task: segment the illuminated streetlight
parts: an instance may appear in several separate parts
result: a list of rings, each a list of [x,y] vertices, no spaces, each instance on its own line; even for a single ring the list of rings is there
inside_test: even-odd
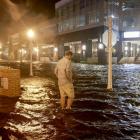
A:
[[[27,36],[31,39],[33,39],[35,36],[35,34],[33,30],[31,29],[30,28],[27,32]]]

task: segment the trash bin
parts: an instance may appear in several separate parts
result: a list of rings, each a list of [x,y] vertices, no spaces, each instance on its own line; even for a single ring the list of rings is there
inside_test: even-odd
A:
[[[14,69],[6,67],[0,67],[0,97],[1,95],[4,96],[8,96],[12,97],[16,96],[20,96],[21,91],[20,90],[20,70],[16,69]]]

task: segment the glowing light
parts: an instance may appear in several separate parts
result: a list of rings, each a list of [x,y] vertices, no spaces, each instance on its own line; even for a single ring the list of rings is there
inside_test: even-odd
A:
[[[103,49],[104,47],[102,43],[99,43],[98,47],[99,49]]]
[[[132,46],[130,50],[133,51],[133,50]]]
[[[70,49],[72,49],[72,45],[70,45]]]
[[[36,47],[32,49],[36,52],[37,52],[40,50]]]
[[[82,48],[83,51],[87,50],[86,49],[86,45],[83,45]]]
[[[113,18],[115,18],[115,16],[113,15],[110,16]]]
[[[137,52],[139,52],[140,48],[137,48]]]
[[[135,31],[131,32],[124,32],[124,38],[136,38],[140,37],[140,31]]]
[[[79,49],[78,51],[79,55],[81,52]]]
[[[58,48],[55,47],[54,50],[54,52],[58,52]]]
[[[35,37],[35,34],[33,30],[31,29],[30,28],[27,32],[27,36],[32,39],[33,38]]]
[[[26,54],[28,52],[24,49],[20,49],[19,52],[23,54]]]
[[[123,49],[126,51],[128,51],[128,47],[127,46]]]

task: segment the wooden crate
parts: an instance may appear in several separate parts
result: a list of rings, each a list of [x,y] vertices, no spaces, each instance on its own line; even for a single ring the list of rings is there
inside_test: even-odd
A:
[[[0,95],[5,96],[13,97],[18,96],[21,94],[20,85],[20,70],[16,69],[9,68],[5,67],[6,68],[0,68]]]

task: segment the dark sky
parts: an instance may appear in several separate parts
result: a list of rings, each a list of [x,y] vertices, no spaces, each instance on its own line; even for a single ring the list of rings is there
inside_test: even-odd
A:
[[[15,29],[16,30],[15,26],[18,27],[18,25],[21,26],[20,24],[21,22],[28,25],[30,23],[26,22],[29,20],[31,21],[39,16],[41,16],[47,19],[53,17],[55,13],[54,14],[55,8],[54,10],[55,4],[56,2],[60,0],[29,0],[31,4],[27,4],[27,0],[0,0],[0,40],[2,40],[6,38],[8,34],[13,33]]]

